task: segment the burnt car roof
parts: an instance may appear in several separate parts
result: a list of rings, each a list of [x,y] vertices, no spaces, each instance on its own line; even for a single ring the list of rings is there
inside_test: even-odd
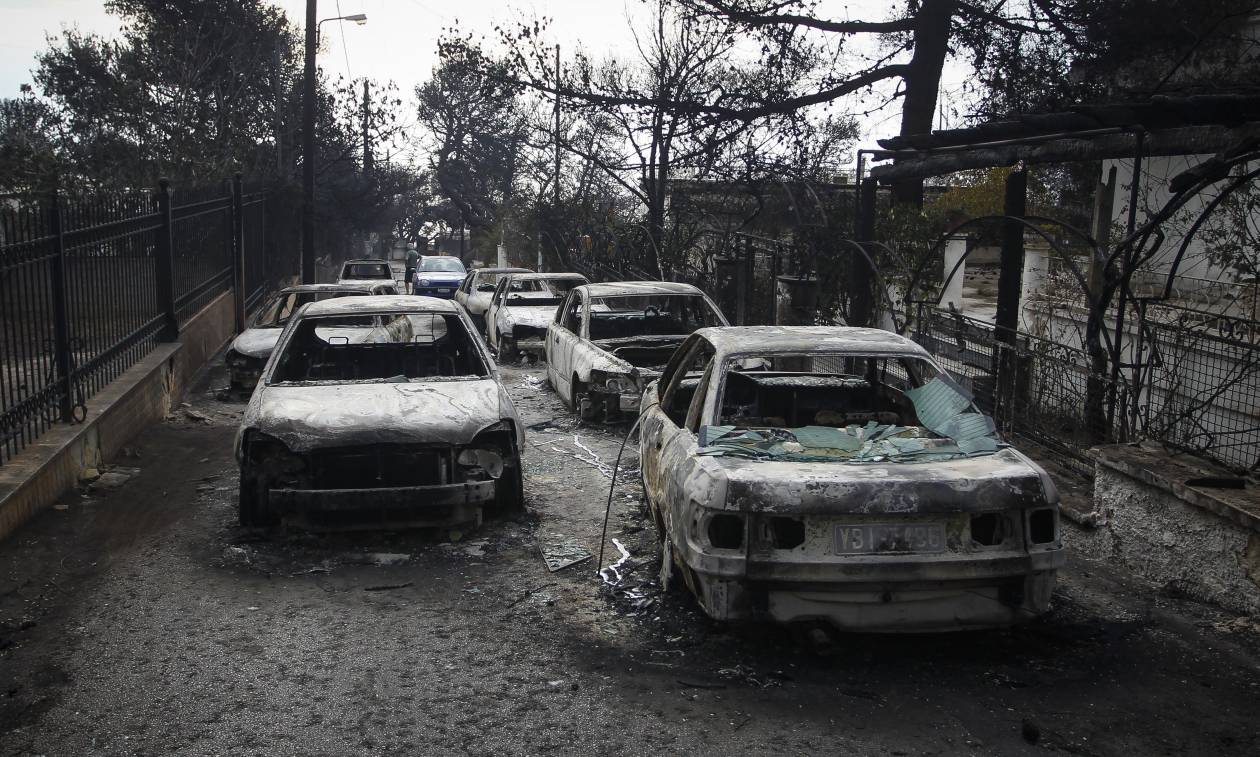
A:
[[[530,272],[526,273],[510,272],[512,281],[520,280],[524,281],[533,280],[557,280],[562,279],[587,280],[583,274],[573,272],[555,273],[544,273]]]
[[[421,313],[458,313],[458,306],[452,301],[422,296],[406,295],[371,295],[331,299],[306,305],[301,312],[303,316],[316,316],[386,312]]]
[[[730,327],[707,327],[694,332],[711,342],[718,353],[745,353],[768,354],[853,352],[867,354],[898,354],[931,357],[927,351],[910,339],[882,329],[836,326],[734,326]]]
[[[470,269],[469,272],[478,275],[492,273],[534,273],[532,269],[522,268],[480,268]]]
[[[578,287],[592,297],[624,296],[637,295],[666,294],[703,294],[700,290],[689,284],[675,282],[653,281],[628,281],[591,284]]]
[[[311,292],[345,291],[349,292],[360,291],[365,291],[371,288],[389,285],[378,283],[372,280],[361,280],[362,282],[333,283],[305,284],[290,286],[279,290],[280,294]]]

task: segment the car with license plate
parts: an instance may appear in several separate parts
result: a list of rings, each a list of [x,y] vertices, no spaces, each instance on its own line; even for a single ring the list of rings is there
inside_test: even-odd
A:
[[[343,263],[337,282],[338,284],[359,283],[386,283],[393,284],[395,280],[390,264],[384,260],[365,258],[348,260]]]
[[[455,294],[455,298],[468,312],[482,334],[486,333],[486,313],[500,277],[507,274],[522,273],[531,273],[531,269],[510,267],[487,267],[485,268],[475,268],[468,272]]]
[[[463,310],[448,300],[403,295],[340,298],[301,307],[286,326],[244,414],[234,447],[240,468],[239,514],[243,526],[268,526],[283,522],[318,528],[424,527],[480,524],[484,508],[518,508],[523,500],[520,450],[524,439],[520,421],[489,353]]]
[[[545,347],[548,382],[582,419],[614,421],[637,416],[644,387],[658,375],[677,346],[698,328],[728,325],[725,317],[711,299],[694,286],[677,282],[642,281],[589,284],[572,289],[548,326]]]
[[[447,299],[453,299],[457,289],[467,274],[464,264],[455,256],[422,256],[413,275],[412,294]]]
[[[683,582],[709,616],[722,620],[766,619],[783,622],[825,622],[840,629],[859,631],[932,631],[1005,626],[1034,618],[1048,609],[1058,569],[1064,564],[1057,489],[1044,469],[1000,438],[989,418],[978,411],[968,390],[913,341],[882,330],[839,327],[736,327],[699,330],[682,345],[644,396],[640,433],[640,463],[650,511],[663,545],[661,579],[667,586]]]
[[[509,273],[500,277],[486,314],[486,338],[491,349],[501,361],[513,361],[522,355],[540,356],[543,352],[546,333],[559,305],[574,287],[590,283],[586,277],[577,273]]]
[[[225,363],[229,369],[229,392],[243,392],[252,391],[284,327],[293,314],[305,304],[340,297],[397,294],[396,286],[389,282],[374,283],[366,281],[346,284],[314,284],[286,287],[268,298],[249,323],[247,328],[235,338],[225,355]]]

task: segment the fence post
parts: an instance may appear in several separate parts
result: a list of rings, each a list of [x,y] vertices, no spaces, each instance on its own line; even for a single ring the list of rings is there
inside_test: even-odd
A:
[[[238,172],[231,182],[232,196],[231,218],[232,222],[232,262],[233,274],[235,330],[238,334],[245,329],[245,307],[248,294],[246,290],[243,239],[243,206],[242,175]]]
[[[50,194],[50,225],[55,247],[55,254],[52,259],[51,276],[54,323],[54,356],[60,417],[62,422],[69,423],[73,421],[72,365],[65,265],[65,241],[59,191],[55,189]]]
[[[1016,381],[1017,361],[1016,356],[1024,258],[1024,224],[1014,219],[1026,216],[1027,171],[1021,166],[1006,177],[1003,214],[1009,218],[1003,222],[998,292],[994,334],[995,339],[994,372],[995,413],[1001,420],[1008,420],[1017,397]]]
[[[157,303],[164,319],[163,323],[157,335],[158,341],[169,342],[178,340],[179,327],[174,284],[173,249],[173,217],[169,181],[162,178],[159,182],[159,203],[160,227],[157,234],[155,268]]]

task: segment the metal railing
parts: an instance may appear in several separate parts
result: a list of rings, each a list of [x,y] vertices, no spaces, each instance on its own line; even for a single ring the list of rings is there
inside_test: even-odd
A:
[[[9,196],[0,203],[0,465],[6,462],[55,424],[83,422],[95,393],[148,353],[158,341],[176,340],[181,326],[222,293],[241,287],[255,300],[267,286],[266,193],[243,194],[239,178],[228,185],[177,193],[164,181],[158,189],[78,196],[56,192],[42,196]]]

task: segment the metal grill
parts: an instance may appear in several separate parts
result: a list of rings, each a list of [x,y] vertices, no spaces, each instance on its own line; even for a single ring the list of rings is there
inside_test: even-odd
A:
[[[84,421],[91,397],[150,351],[157,341],[175,339],[180,326],[216,297],[233,288],[234,261],[247,251],[244,264],[255,299],[267,286],[265,251],[265,193],[256,193],[244,199],[229,186],[183,192],[176,198],[165,183],[157,190],[82,195],[6,196],[0,205],[0,465],[4,463],[56,423]]]

